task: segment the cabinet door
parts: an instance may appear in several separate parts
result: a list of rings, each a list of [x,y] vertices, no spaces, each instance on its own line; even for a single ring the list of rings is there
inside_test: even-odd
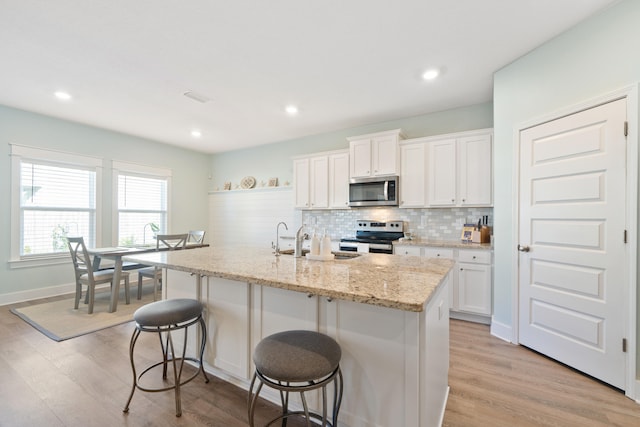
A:
[[[375,176],[388,175],[397,175],[399,172],[398,164],[399,166],[398,158],[399,152],[398,143],[398,139],[397,135],[388,135],[371,138],[371,164],[373,169],[371,175]]]
[[[478,136],[462,138],[457,141],[459,156],[458,170],[459,196],[459,204],[465,206],[488,206],[492,205],[492,144],[491,135],[480,135]]]
[[[309,161],[310,173],[310,207],[313,209],[328,208],[329,198],[329,184],[328,157],[326,156],[311,157]]]
[[[456,139],[448,139],[443,140],[430,142],[428,148],[428,206],[456,206]]]
[[[250,330],[249,315],[250,284],[221,278],[208,277],[207,332],[209,338],[205,351],[205,359],[209,364],[241,379],[250,380],[249,347]]]
[[[482,264],[463,263],[458,263],[457,306],[457,310],[478,314],[487,315],[491,315],[491,266]]]
[[[308,158],[301,159],[295,159],[293,164],[294,182],[294,198],[295,196],[294,204],[295,208],[305,209],[310,207],[310,163]]]
[[[402,145],[400,149],[401,155],[400,195],[400,208],[421,207],[425,207],[425,190],[426,184],[425,173],[426,165],[425,144]]]
[[[329,206],[332,208],[349,208],[349,152],[329,155]]]
[[[425,247],[424,250],[424,256],[427,257],[438,258],[451,259],[455,259],[454,249],[445,248]]]
[[[421,255],[421,249],[423,249],[419,246],[394,246],[394,253],[400,255],[422,256]]]
[[[350,154],[349,158],[350,166],[350,177],[366,177],[370,176],[371,170],[371,141],[368,139],[356,140],[350,141]]]

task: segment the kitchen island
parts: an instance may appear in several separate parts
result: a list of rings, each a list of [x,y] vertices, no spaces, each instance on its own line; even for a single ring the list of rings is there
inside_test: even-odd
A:
[[[343,355],[341,363],[344,376],[345,391],[339,419],[340,426],[438,426],[441,422],[448,392],[448,353],[449,273],[453,264],[451,260],[380,254],[368,254],[329,261],[315,261],[290,255],[274,256],[269,249],[245,247],[219,248],[212,247],[185,251],[160,252],[127,257],[127,260],[163,268],[163,295],[167,298],[193,297],[203,301],[207,311],[207,345],[205,356],[207,370],[246,389],[253,370],[251,357],[253,349],[262,338],[281,330],[303,329],[316,330],[334,337],[342,347]],[[277,396],[264,393],[265,397],[277,401]]]

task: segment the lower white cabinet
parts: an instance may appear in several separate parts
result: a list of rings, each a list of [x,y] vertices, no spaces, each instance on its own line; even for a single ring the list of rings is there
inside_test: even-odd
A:
[[[478,249],[460,249],[411,245],[394,245],[394,254],[452,259],[456,261],[452,276],[452,286],[450,287],[451,317],[488,324],[492,313],[492,254],[490,250]]]
[[[492,295],[491,276],[491,255],[489,251],[466,250],[459,250],[457,266],[457,304],[454,309],[459,311],[490,316],[492,311],[492,306],[491,299]]]

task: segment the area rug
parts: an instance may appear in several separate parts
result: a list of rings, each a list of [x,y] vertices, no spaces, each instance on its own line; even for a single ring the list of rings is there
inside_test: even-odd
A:
[[[143,293],[142,300],[137,300],[137,291],[132,288],[132,292],[130,304],[126,305],[122,294],[119,300],[116,312],[108,313],[110,295],[109,292],[96,292],[93,314],[88,314],[88,304],[84,304],[84,300],[80,301],[79,309],[74,310],[74,297],[51,302],[11,309],[11,312],[18,316],[48,337],[56,341],[62,341],[128,322],[133,320],[133,312],[143,305],[154,301],[152,292]]]

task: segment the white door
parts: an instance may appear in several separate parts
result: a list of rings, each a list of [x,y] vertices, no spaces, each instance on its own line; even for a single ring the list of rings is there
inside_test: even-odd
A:
[[[625,223],[626,191],[625,176],[626,152],[624,130],[626,115],[626,100],[619,100],[524,130],[520,133],[519,268],[519,337],[520,343],[621,389],[625,388],[626,360],[622,343],[624,337],[626,312],[625,296],[628,292],[626,269]]]

